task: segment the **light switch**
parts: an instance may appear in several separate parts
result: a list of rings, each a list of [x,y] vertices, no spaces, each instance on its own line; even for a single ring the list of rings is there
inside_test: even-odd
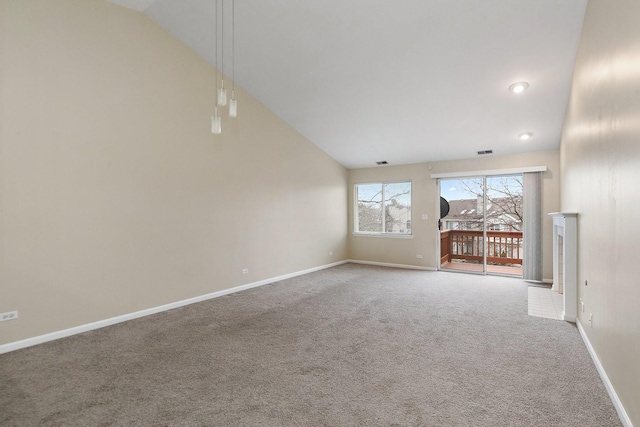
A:
[[[427,220],[428,218],[428,214],[422,214],[422,220]]]

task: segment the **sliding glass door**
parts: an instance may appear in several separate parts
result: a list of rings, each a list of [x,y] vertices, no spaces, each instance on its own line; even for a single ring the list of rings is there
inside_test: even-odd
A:
[[[442,211],[440,225],[440,269],[449,270],[522,276],[522,259],[523,237],[522,233],[523,215],[523,196],[522,175],[503,175],[439,180],[441,203],[449,208]]]
[[[441,218],[440,233],[441,269],[486,273],[485,251],[484,188],[484,177],[445,180],[440,181],[441,196],[448,204],[448,213]]]

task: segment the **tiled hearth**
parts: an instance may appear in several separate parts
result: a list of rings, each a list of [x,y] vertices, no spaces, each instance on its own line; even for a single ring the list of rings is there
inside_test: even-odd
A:
[[[528,286],[528,314],[532,316],[558,320],[562,320],[563,304],[563,295],[553,291],[547,287]]]

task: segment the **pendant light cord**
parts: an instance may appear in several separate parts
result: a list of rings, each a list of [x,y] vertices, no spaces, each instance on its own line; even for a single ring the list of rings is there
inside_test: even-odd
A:
[[[232,94],[235,89],[235,0],[232,0],[232,56],[232,69],[231,73],[232,83]]]
[[[215,0],[214,4],[215,8],[214,15],[214,43],[215,65],[215,94],[214,98],[216,102],[215,103],[216,106],[215,109],[217,113],[217,109],[218,101],[217,103],[218,89],[218,55],[217,51],[218,43],[217,34],[218,36],[217,26],[217,22],[218,0]]]
[[[222,87],[224,87],[224,0],[221,0],[221,73]]]

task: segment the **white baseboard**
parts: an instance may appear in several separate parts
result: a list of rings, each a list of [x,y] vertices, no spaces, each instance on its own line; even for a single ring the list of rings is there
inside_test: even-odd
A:
[[[146,316],[192,304],[234,293],[257,287],[317,271],[333,267],[347,263],[349,260],[345,260],[316,267],[239,286],[191,298],[139,311],[106,319],[82,325],[46,334],[6,344],[0,345],[0,354],[10,352],[50,341],[105,327]]]
[[[410,265],[399,264],[389,263],[376,262],[372,261],[356,260],[350,259],[346,261],[350,263],[369,265],[388,267],[394,268],[411,269],[427,271],[437,271],[437,269],[432,267],[426,267]]]
[[[581,336],[584,342],[609,395],[622,423],[626,427],[633,427],[633,425],[617,394],[604,369],[579,320],[576,318],[576,323]]]

